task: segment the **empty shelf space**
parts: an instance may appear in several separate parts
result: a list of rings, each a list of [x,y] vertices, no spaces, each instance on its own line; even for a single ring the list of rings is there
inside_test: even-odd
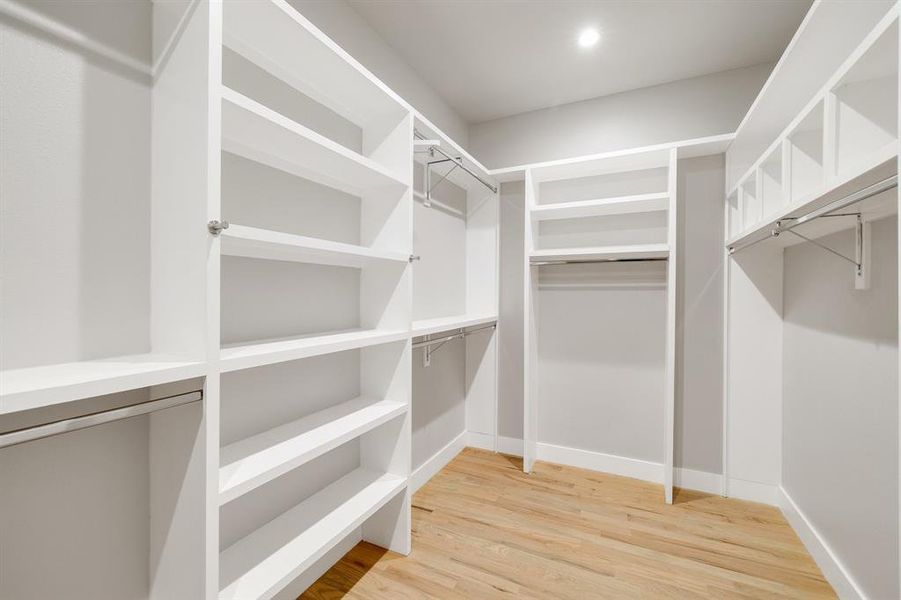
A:
[[[314,100],[361,127],[388,120],[398,122],[407,110],[398,99],[359,66],[357,62],[309,23],[300,13],[283,0],[262,0],[257,2],[229,1],[224,3],[223,44]]]
[[[206,373],[205,363],[188,361],[174,357],[156,354],[143,354],[102,359],[0,371],[0,414],[8,414],[102,395],[115,393],[202,376]]]
[[[667,258],[669,254],[668,244],[651,244],[570,248],[537,250],[530,253],[530,262],[561,261],[586,261],[660,259]]]
[[[446,331],[493,323],[497,321],[497,315],[455,315],[455,316],[426,319],[413,321],[412,332],[413,337],[423,336]]]
[[[223,347],[220,354],[220,366],[222,372],[227,372],[348,350],[408,339],[409,334],[408,330],[355,329],[346,331],[264,340],[252,343],[229,344]]]
[[[361,268],[371,261],[380,260],[406,263],[410,257],[404,254],[373,249],[361,246],[257,228],[232,224],[222,232],[221,252],[225,255],[262,259],[300,262],[335,266]]]
[[[364,468],[359,468],[338,480],[232,545],[220,554],[220,600],[269,599],[306,570],[337,543],[404,489],[407,479],[396,475],[380,473]]]
[[[224,504],[329,451],[406,412],[407,406],[402,402],[375,399],[361,396],[223,447],[221,451],[221,467],[219,471],[219,502]]]
[[[669,200],[669,194],[664,192],[610,198],[539,205],[531,209],[531,218],[537,221],[546,220],[627,214],[663,211],[668,210]]]
[[[406,188],[406,183],[389,172],[385,167],[370,159],[354,152],[294,121],[233,90],[222,86],[222,149],[226,151],[354,195],[375,190],[395,190],[399,193]]]

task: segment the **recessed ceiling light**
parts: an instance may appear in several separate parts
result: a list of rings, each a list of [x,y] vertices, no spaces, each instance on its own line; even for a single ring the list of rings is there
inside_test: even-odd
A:
[[[600,34],[596,28],[586,28],[579,33],[578,40],[579,47],[588,48],[597,44],[600,39]]]

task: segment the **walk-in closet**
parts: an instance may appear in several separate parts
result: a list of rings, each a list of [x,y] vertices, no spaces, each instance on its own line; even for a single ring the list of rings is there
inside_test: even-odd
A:
[[[899,388],[899,119],[901,115],[901,4],[891,0],[512,0],[0,0],[0,600],[491,599],[684,598],[894,600],[901,598],[901,392]]]

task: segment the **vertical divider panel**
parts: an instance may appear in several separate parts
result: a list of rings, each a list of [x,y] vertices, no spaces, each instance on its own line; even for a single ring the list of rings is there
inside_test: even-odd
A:
[[[538,375],[537,326],[539,267],[530,265],[530,254],[535,248],[535,231],[530,212],[537,203],[537,185],[532,171],[528,168],[525,173],[524,217],[524,319],[523,336],[525,381],[523,390],[524,400],[523,451],[523,468],[526,473],[531,473],[537,453],[537,396],[538,390],[537,379]]]
[[[667,267],[667,288],[665,370],[664,405],[664,471],[663,476],[665,500],[670,505],[673,500],[673,481],[675,398],[676,354],[676,310],[678,273],[677,248],[678,217],[677,178],[677,149],[671,149],[669,158],[668,177],[669,209],[667,215],[668,223],[668,239],[669,253]]]
[[[218,501],[217,494],[219,415],[218,359],[219,329],[219,243],[205,228],[208,221],[219,217],[220,155],[220,108],[222,3],[202,1],[187,4],[180,26],[172,33],[171,45],[154,80],[152,94],[151,327],[151,343],[154,352],[184,356],[208,362],[202,408],[193,405],[151,414],[149,431],[150,489],[150,599],[215,598],[218,593]],[[162,19],[154,9],[154,26],[162,26]]]
[[[363,436],[360,441],[360,462],[362,466],[404,477],[409,482],[412,465],[412,349],[410,338],[401,342],[361,349],[361,392],[375,397],[403,402],[409,408],[402,417],[391,421]],[[367,200],[362,204],[361,237],[364,242],[375,245],[385,236],[400,246],[392,248],[412,255],[413,227],[413,115],[408,113],[377,150],[381,161],[390,165],[403,165],[407,187],[383,221],[373,218],[372,212],[367,213]],[[361,322],[362,326],[410,330],[412,323],[412,264],[368,265],[361,272]],[[411,552],[411,493],[408,485],[403,491],[381,508],[362,525],[362,536],[364,540],[403,554]]]

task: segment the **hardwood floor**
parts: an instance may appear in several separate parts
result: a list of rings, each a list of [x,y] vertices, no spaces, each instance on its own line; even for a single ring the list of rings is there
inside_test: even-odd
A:
[[[672,507],[663,504],[661,486],[632,479],[539,462],[531,475],[522,474],[520,459],[467,448],[413,497],[413,552],[406,558],[366,543],[359,544],[303,594],[302,599],[527,598],[582,599],[595,598],[835,598],[834,593],[803,546],[776,508],[689,491],[679,491]]]

